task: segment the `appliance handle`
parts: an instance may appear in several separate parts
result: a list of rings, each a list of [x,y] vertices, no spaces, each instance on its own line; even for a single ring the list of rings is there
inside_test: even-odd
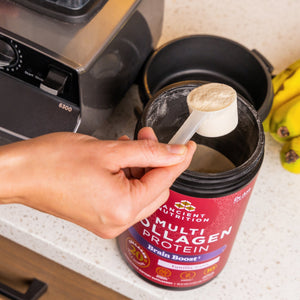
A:
[[[264,63],[268,70],[271,75],[274,69],[273,65],[266,59],[266,57],[261,54],[258,50],[254,49],[252,49],[251,52],[256,56]]]
[[[33,279],[28,289],[25,294],[23,294],[19,292],[0,282],[0,294],[1,294],[13,300],[35,300],[39,298],[42,294],[46,292],[47,288],[47,284],[37,279]]]

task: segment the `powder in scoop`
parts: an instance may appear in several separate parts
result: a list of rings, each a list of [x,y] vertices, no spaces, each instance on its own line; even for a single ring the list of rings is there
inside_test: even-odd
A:
[[[197,133],[203,136],[210,137],[218,137],[229,133],[234,130],[238,123],[237,94],[233,88],[227,85],[219,83],[209,83],[200,86],[191,91],[187,97],[187,102],[190,113],[196,110],[199,117],[203,118]]]
[[[223,109],[231,104],[236,100],[237,96],[235,90],[229,86],[224,84],[216,83],[211,83],[209,84],[203,85],[191,91],[187,98],[187,102],[189,107],[196,110],[203,111],[217,111]]]

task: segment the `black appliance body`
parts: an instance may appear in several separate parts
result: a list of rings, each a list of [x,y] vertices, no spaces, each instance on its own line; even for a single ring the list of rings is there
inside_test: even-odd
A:
[[[70,22],[46,15],[12,0],[0,0],[0,145],[19,140],[27,139],[48,133],[62,131],[80,132],[91,135],[109,116],[115,107],[135,80],[143,64],[156,45],[161,34],[164,5],[164,0],[107,0],[97,12],[89,19],[84,22]]]

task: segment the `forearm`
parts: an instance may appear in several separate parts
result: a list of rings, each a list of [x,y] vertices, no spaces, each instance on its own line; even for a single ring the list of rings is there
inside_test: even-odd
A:
[[[24,158],[19,152],[19,143],[15,143],[10,145],[0,146],[0,204],[4,204],[21,202],[23,196],[19,188],[19,183],[21,179],[22,174],[20,171],[20,167]]]

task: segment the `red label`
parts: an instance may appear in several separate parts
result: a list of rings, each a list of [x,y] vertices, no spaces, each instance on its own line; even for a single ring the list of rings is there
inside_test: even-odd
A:
[[[212,279],[222,270],[226,263],[255,182],[255,178],[251,183],[238,192],[227,196],[216,198],[195,198],[178,193],[171,190],[168,201],[149,217],[136,224],[118,238],[120,248],[127,262],[141,275],[147,279],[159,285],[176,288],[187,288],[200,285]]]

